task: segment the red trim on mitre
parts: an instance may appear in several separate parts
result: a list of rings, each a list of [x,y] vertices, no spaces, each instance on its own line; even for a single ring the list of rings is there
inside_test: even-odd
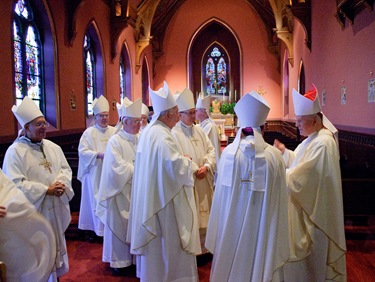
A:
[[[312,88],[305,93],[304,96],[305,97],[311,100],[311,101],[315,101],[315,100],[317,96],[317,90],[315,86],[313,85],[312,84]]]

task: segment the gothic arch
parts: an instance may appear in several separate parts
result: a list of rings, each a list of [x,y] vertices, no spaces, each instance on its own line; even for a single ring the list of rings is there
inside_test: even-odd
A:
[[[241,72],[242,60],[240,43],[234,31],[225,23],[215,18],[212,18],[199,27],[190,40],[187,53],[187,76],[188,86],[193,93],[199,93],[202,87],[201,82],[202,73],[201,69],[202,61],[204,54],[211,45],[215,42],[224,48],[231,59],[229,68],[231,69],[229,76],[230,91],[234,94],[234,89],[241,93],[242,83]]]

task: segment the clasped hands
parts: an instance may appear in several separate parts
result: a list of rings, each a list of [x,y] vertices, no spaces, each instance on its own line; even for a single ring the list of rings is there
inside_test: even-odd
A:
[[[58,181],[56,181],[49,186],[46,194],[48,195],[55,196],[59,197],[63,195],[66,188],[66,187],[62,182]]]

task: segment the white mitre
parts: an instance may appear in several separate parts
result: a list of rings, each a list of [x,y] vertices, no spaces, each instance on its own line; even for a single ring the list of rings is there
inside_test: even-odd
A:
[[[144,115],[148,116],[149,112],[149,110],[147,106],[143,103],[142,104],[141,114]]]
[[[265,124],[270,108],[268,104],[263,97],[259,95],[256,91],[251,91],[251,92],[242,97],[235,105],[234,110],[238,118],[238,120],[242,128],[249,127],[256,128],[261,126]]]
[[[200,93],[197,99],[196,106],[197,109],[201,108],[204,109],[208,112],[209,112],[211,104],[211,95],[208,95],[204,97],[202,93]]]
[[[186,111],[195,108],[194,98],[193,94],[190,89],[186,88],[179,94],[174,96],[179,109],[179,112]]]
[[[311,114],[322,113],[322,122],[323,126],[333,133],[336,143],[338,151],[338,146],[339,142],[338,137],[338,131],[328,118],[321,112],[321,108],[319,100],[319,97],[317,89],[313,83],[312,88],[307,92],[303,95],[294,89],[292,93],[293,95],[293,101],[295,113],[296,116],[313,115]]]
[[[314,87],[302,96],[297,90],[293,89],[292,93],[293,97],[293,101],[295,113],[296,116],[300,116],[309,115],[315,114],[321,112],[321,108],[318,95],[318,91],[314,85],[311,85]]]
[[[135,102],[131,102],[128,98],[124,98],[123,103],[123,105],[121,111],[122,116],[125,117],[140,118],[141,116],[142,102],[141,98],[137,99]]]
[[[164,80],[164,86],[158,90],[156,91],[152,90],[149,86],[149,92],[152,103],[153,108],[154,110],[154,114],[153,118],[157,118],[160,114],[162,112],[170,109],[176,106],[176,101],[169,89],[169,88],[166,82]]]
[[[17,119],[23,129],[24,125],[30,122],[36,118],[42,116],[44,116],[42,112],[41,112],[39,108],[33,100],[27,96],[25,96],[21,103],[18,106],[14,105],[11,110]]]
[[[92,107],[94,114],[95,115],[96,115],[103,112],[109,112],[109,104],[107,99],[102,95],[98,98],[95,98],[92,103]]]

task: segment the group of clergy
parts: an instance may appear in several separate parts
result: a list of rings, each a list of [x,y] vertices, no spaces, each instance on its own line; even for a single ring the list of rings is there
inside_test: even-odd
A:
[[[109,126],[109,104],[103,95],[93,101],[94,123],[82,135],[79,146],[79,164],[78,177],[82,184],[82,192],[79,228],[104,237],[102,261],[109,263],[115,273],[122,275],[130,265],[136,264],[137,276],[143,281],[198,281],[197,256],[207,253],[213,253],[210,281],[346,281],[345,250],[342,198],[337,131],[321,111],[317,89],[314,88],[303,96],[293,89],[293,99],[298,127],[302,135],[308,137],[292,152],[276,139],[273,147],[263,140],[263,130],[270,108],[264,98],[254,90],[244,96],[236,103],[235,110],[240,126],[234,141],[221,152],[218,130],[209,115],[210,97],[199,96],[195,105],[193,94],[188,88],[173,95],[165,81],[163,87],[156,91],[149,89],[154,113],[151,121],[146,124],[148,109],[140,99],[133,102],[125,98],[118,104],[119,122],[116,127]],[[2,180],[0,193],[10,194],[11,190],[20,205],[34,211],[29,213],[40,224],[31,229],[28,243],[23,244],[30,257],[28,265],[17,269],[16,253],[9,254],[5,250],[25,240],[21,232],[14,227],[3,233],[4,219],[13,217],[23,223],[24,215],[7,201],[0,199],[0,259],[10,264],[11,273],[21,281],[31,281],[29,277],[41,277],[32,281],[54,281],[69,270],[64,233],[70,221],[69,201],[74,195],[71,185],[71,171],[60,147],[44,138],[48,124],[34,102],[26,97],[21,104],[12,109],[22,127],[20,135],[5,155],[3,171],[12,181]],[[52,256],[53,265],[44,263],[43,251]],[[15,231],[20,239],[13,241],[9,238]],[[38,218],[35,209],[45,216]],[[201,123],[195,126],[196,119]],[[18,187],[23,193],[16,192]]]

